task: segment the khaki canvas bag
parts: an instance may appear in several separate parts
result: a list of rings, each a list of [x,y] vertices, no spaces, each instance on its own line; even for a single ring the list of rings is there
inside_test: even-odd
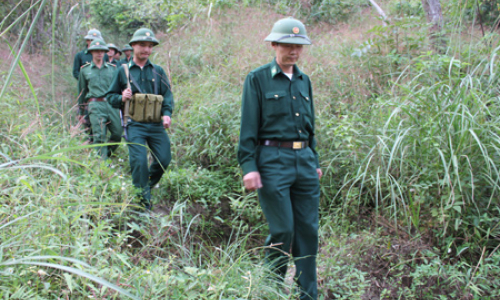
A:
[[[158,94],[158,90],[157,75],[156,66],[154,66],[154,94],[145,94],[143,93],[133,77],[129,72],[128,68],[128,64],[123,64],[125,71],[126,76],[129,77],[128,81],[128,85],[130,88],[130,80],[139,91],[140,92],[133,95],[130,101],[129,114],[131,118],[135,121],[140,122],[162,122],[162,112],[163,96]]]

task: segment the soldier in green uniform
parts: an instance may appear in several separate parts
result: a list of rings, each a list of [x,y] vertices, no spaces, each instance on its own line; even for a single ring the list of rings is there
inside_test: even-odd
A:
[[[92,56],[88,51],[87,47],[88,48],[93,39],[101,39],[102,41],[102,37],[100,31],[96,29],[91,29],[91,31],[90,29],[85,37],[84,37],[86,41],[86,48],[76,54],[74,59],[73,68],[73,75],[76,80],[78,80],[80,69],[82,66],[92,61]],[[107,55],[106,54],[105,60],[107,59]]]
[[[117,51],[114,56],[114,59],[116,63],[119,63],[121,60],[122,51],[118,48],[116,49]]]
[[[276,55],[273,61],[250,72],[246,78],[243,89],[240,137],[238,152],[238,160],[243,172],[244,186],[249,190],[258,190],[259,201],[268,223],[270,232],[266,242],[266,261],[279,279],[285,276],[290,253],[293,258],[296,266],[295,279],[301,291],[300,299],[317,299],[316,257],[318,250],[318,213],[320,189],[319,180],[322,175],[315,146],[315,121],[312,87],[309,77],[300,71],[296,64],[303,50],[303,45],[311,44],[304,25],[296,19],[286,18],[275,23],[271,32],[264,41],[270,41]]]
[[[75,55],[73,66],[73,76],[78,81],[81,67],[89,63],[93,60],[92,55],[88,52],[88,48],[93,39],[102,39],[100,31],[96,29],[90,29],[85,37],[86,43],[86,48]],[[87,112],[84,112],[84,118],[80,118],[80,120],[83,124],[88,135],[88,140],[84,143],[92,143],[93,141],[92,136],[92,132],[89,118]],[[107,61],[108,58],[106,54],[103,60]]]
[[[126,44],[122,49],[122,51],[125,55],[125,58],[122,59],[120,63],[121,64],[125,64],[131,61],[132,59],[132,53],[133,49],[130,45]]]
[[[104,61],[104,55],[109,50],[104,41],[100,39],[94,39],[89,46],[88,51],[93,56],[93,60],[89,63],[81,68],[78,87],[79,91],[79,112],[80,118],[83,118],[87,109],[93,134],[94,143],[106,143],[107,135],[108,129],[110,133],[109,142],[121,142],[122,128],[118,109],[112,107],[107,101],[105,96],[113,78],[116,70],[116,66]],[[102,146],[97,148],[103,160],[107,159],[111,153],[118,146]]]
[[[134,52],[134,58],[125,66],[119,66],[112,83],[108,91],[107,96],[112,106],[120,108],[130,103],[130,118],[127,124],[127,137],[131,170],[133,183],[140,191],[140,202],[147,209],[152,209],[151,196],[151,189],[159,182],[171,159],[170,141],[165,129],[170,127],[174,102],[168,78],[165,72],[160,66],[152,64],[149,59],[153,48],[159,43],[151,29],[141,28],[135,32],[130,42]],[[147,145],[152,152],[153,162],[148,167]],[[150,118],[144,116],[151,111],[152,106],[156,107]],[[125,110],[125,118],[128,112]]]
[[[119,50],[116,46],[116,45],[112,43],[108,43],[107,46],[109,49],[108,53],[107,51],[108,58],[109,56],[109,61],[108,61],[110,64],[117,65],[119,64],[119,60],[116,59],[115,56]]]

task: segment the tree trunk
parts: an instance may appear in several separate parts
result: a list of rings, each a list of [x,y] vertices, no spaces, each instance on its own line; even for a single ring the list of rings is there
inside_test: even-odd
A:
[[[443,53],[446,49],[447,44],[442,31],[443,25],[443,19],[441,7],[440,0],[421,0],[423,8],[426,14],[427,20],[431,25],[430,30],[430,42],[432,47],[438,52]]]

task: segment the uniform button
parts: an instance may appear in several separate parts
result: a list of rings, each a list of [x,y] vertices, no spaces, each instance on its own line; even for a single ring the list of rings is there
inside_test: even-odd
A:
[[[275,97],[276,98],[280,97],[276,94]]]
[[[310,100],[308,99],[310,98],[306,97],[305,96],[306,100]]]
[[[300,130],[297,132],[301,133],[303,131]]]
[[[298,113],[296,113],[296,116],[300,116],[300,114]]]
[[[294,95],[293,97],[294,101],[296,98]]]

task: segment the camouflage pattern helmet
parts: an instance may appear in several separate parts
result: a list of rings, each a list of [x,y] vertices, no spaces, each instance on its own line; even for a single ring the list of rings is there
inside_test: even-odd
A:
[[[122,52],[127,51],[133,51],[133,48],[128,44],[127,44],[122,48]]]
[[[96,29],[90,29],[85,37],[85,40],[89,40],[100,39],[102,40],[102,36],[100,31]]]
[[[101,39],[94,39],[91,43],[87,50],[89,51],[98,50],[109,51],[109,48],[107,47],[105,42]]]
[[[275,23],[270,34],[264,39],[267,41],[281,43],[293,44],[310,45],[311,41],[307,35],[307,33],[304,24],[298,20],[291,17],[279,20]]]
[[[133,34],[132,38],[129,43],[131,45],[135,42],[152,42],[155,46],[159,44],[159,41],[156,39],[154,34],[150,29],[146,28],[140,28]]]
[[[108,43],[107,46],[109,49],[114,49],[116,53],[117,52],[121,52],[120,51],[115,44],[111,43]]]

